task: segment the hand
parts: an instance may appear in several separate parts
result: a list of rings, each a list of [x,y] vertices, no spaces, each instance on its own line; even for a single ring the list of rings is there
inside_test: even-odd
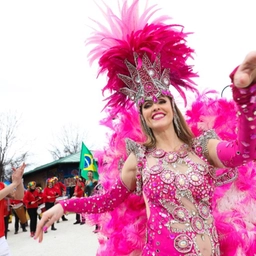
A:
[[[256,82],[256,51],[252,51],[254,52],[251,52],[247,55],[242,63],[238,68],[234,76],[234,77],[233,81],[235,86],[239,88],[244,88],[250,85],[251,84]]]
[[[24,162],[20,167],[16,168],[13,167],[12,170],[13,170],[12,177],[12,183],[13,183],[17,186],[22,182],[22,178],[24,171],[24,170],[26,166]]]
[[[36,232],[34,237],[35,241],[37,239],[39,239],[39,242],[42,242],[43,238],[43,234],[54,222],[58,220],[64,215],[64,211],[61,205],[61,204],[58,203],[46,211],[42,214],[42,217],[37,226]]]

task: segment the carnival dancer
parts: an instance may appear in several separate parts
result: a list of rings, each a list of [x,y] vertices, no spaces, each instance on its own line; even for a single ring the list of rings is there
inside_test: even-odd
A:
[[[53,177],[53,186],[56,191],[56,193],[57,193],[59,197],[66,196],[66,187],[63,183],[58,180],[58,177],[54,176],[56,177]],[[63,222],[64,221],[67,221],[68,220],[65,216],[64,214],[62,217]]]
[[[200,136],[195,137],[186,122],[184,117],[175,102],[174,92],[176,88],[186,104],[187,100],[184,90],[197,91],[192,80],[196,75],[187,63],[194,51],[186,45],[187,34],[182,26],[166,23],[166,16],[160,17],[149,23],[149,18],[157,11],[151,6],[138,18],[138,0],[134,0],[130,7],[126,1],[121,11],[121,17],[116,16],[109,7],[104,16],[108,18],[111,27],[108,31],[104,25],[100,26],[103,31],[95,31],[88,43],[98,43],[90,54],[91,62],[99,58],[100,73],[107,72],[108,82],[103,91],[109,90],[107,109],[111,119],[121,123],[125,120],[124,130],[119,130],[123,135],[120,141],[117,133],[113,135],[110,146],[114,144],[121,144],[131,122],[124,114],[128,115],[136,107],[137,117],[140,121],[143,135],[136,129],[134,134],[127,141],[127,155],[122,151],[118,165],[116,159],[104,162],[102,174],[106,177],[116,164],[116,175],[114,184],[106,181],[103,194],[90,197],[64,200],[45,212],[38,226],[35,238],[43,239],[43,232],[66,211],[79,213],[96,214],[112,211],[112,217],[107,228],[102,227],[101,232],[109,239],[103,240],[98,255],[140,255],[179,256],[183,255],[208,256],[228,255],[227,251],[220,251],[220,239],[217,233],[213,212],[212,200],[218,178],[216,174],[217,169],[222,168],[225,179],[231,181],[235,178],[233,169],[256,159],[256,138],[254,130],[256,126],[255,111],[256,103],[256,52],[249,53],[243,62],[231,75],[233,98],[238,111],[238,122],[237,137],[229,141],[221,141],[214,131],[202,131]],[[122,222],[126,223],[126,229],[117,234],[115,228]],[[106,149],[104,158],[108,159],[110,153]],[[146,224],[142,221],[146,212]],[[130,238],[133,232],[139,235]],[[122,162],[121,156],[125,156],[126,160]],[[134,191],[140,197],[134,197]],[[142,231],[146,225],[146,234]],[[246,255],[253,255],[249,250]]]
[[[0,182],[0,256],[9,256],[11,255],[9,247],[7,241],[5,237],[5,225],[4,220],[5,202],[5,198],[7,197],[11,197],[17,199],[22,199],[24,195],[24,190],[22,177],[24,172],[25,166],[24,162],[19,168],[11,168],[13,169],[12,178],[12,182],[11,184],[7,186],[2,182]]]
[[[44,200],[45,204],[45,210],[47,210],[54,206],[54,205],[56,201],[56,197],[58,197],[58,195],[56,191],[53,186],[54,182],[53,178],[48,178],[46,182],[46,186],[43,191]],[[53,222],[50,229],[54,231],[57,230],[54,225],[54,223]]]
[[[83,182],[81,177],[77,176],[74,177],[76,184],[73,195],[73,197],[78,198],[84,197],[85,195],[85,184]],[[74,225],[78,224],[82,225],[85,224],[85,219],[83,215],[78,213],[76,213],[76,222],[72,224],[74,224]]]
[[[43,191],[42,187],[37,185],[36,188],[36,189],[38,192],[39,196],[38,205],[38,210],[44,203],[44,198]],[[41,219],[41,214],[42,213],[38,214],[38,218]]]
[[[26,191],[24,196],[23,201],[27,209],[28,214],[30,219],[30,236],[33,237],[35,233],[37,224],[37,216],[38,202],[40,199],[38,191],[36,189],[36,182],[34,181],[30,181],[27,186],[27,191]]]

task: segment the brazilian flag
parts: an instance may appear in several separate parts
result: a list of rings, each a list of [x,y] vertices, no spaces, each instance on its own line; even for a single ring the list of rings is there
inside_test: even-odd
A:
[[[97,164],[92,154],[88,148],[87,148],[83,142],[82,143],[80,159],[80,167],[79,165],[81,172],[81,176],[87,180],[88,178],[87,173],[88,175],[88,171],[92,171],[94,179],[98,180],[98,175],[99,177],[97,170],[98,169]]]

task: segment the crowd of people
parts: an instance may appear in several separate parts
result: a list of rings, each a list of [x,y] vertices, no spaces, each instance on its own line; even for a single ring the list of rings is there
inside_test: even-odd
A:
[[[55,205],[59,200],[70,197],[80,197],[89,196],[93,191],[94,186],[97,184],[97,181],[89,178],[91,174],[88,174],[88,178],[87,182],[83,177],[77,176],[73,177],[75,181],[75,186],[73,189],[73,194],[67,195],[67,187],[56,177],[51,177],[46,180],[46,186],[43,188],[38,184],[34,181],[28,182],[27,187],[24,191],[24,195],[21,199],[7,198],[4,199],[4,206],[5,236],[7,239],[7,235],[10,219],[14,226],[14,234],[18,234],[20,229],[24,232],[27,232],[30,228],[30,236],[33,237],[35,233],[38,219],[41,219],[43,212],[49,209]],[[76,220],[73,224],[85,224],[85,217],[80,214],[76,214]],[[64,213],[60,218],[63,221],[68,221]],[[57,230],[54,222],[51,227],[52,232],[53,231]]]

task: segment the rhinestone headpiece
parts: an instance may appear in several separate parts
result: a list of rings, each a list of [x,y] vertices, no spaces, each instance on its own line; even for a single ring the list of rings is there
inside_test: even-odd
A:
[[[138,54],[134,53],[134,61],[136,66],[132,65],[128,60],[124,60],[130,74],[130,77],[122,74],[118,74],[118,76],[127,86],[120,89],[120,93],[121,92],[126,95],[139,106],[143,104],[145,100],[152,100],[156,101],[160,95],[172,96],[169,90],[170,83],[170,70],[165,68],[161,74],[161,69],[160,56],[156,57],[153,65],[145,52],[140,60]]]
[[[169,23],[170,17],[163,15],[153,19],[153,15],[157,12],[156,6],[146,6],[140,16],[139,7],[139,0],[132,0],[130,6],[127,0],[122,0],[123,4],[119,14],[115,14],[110,6],[105,5],[106,11],[100,8],[107,22],[101,23],[95,20],[94,21],[99,27],[99,29],[94,29],[92,36],[87,39],[87,45],[94,45],[88,56],[91,63],[98,59],[99,69],[99,74],[107,73],[107,84],[102,88],[103,94],[106,90],[109,96],[106,99],[108,108],[116,109],[117,113],[122,108],[129,108],[135,103],[140,106],[146,99],[156,99],[161,95],[172,95],[169,88],[176,89],[183,99],[186,106],[186,95],[184,90],[197,91],[192,78],[198,76],[193,71],[192,66],[187,63],[187,60],[192,57],[194,50],[187,46],[186,38],[189,33],[185,32],[183,26]]]

